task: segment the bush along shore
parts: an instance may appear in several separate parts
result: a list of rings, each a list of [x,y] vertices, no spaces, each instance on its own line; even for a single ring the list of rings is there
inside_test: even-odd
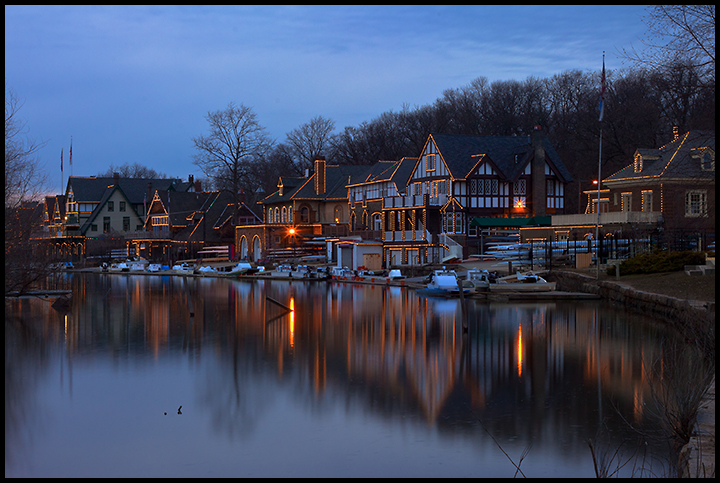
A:
[[[557,282],[558,290],[593,293],[608,301],[638,312],[653,315],[656,320],[677,330],[677,339],[684,348],[700,356],[692,366],[678,367],[672,385],[657,388],[654,395],[663,409],[669,434],[673,437],[678,458],[677,468],[679,477],[715,477],[715,414],[714,393],[715,371],[715,302],[689,300],[638,290],[620,281],[598,280],[593,276],[567,271],[552,271],[544,278]]]

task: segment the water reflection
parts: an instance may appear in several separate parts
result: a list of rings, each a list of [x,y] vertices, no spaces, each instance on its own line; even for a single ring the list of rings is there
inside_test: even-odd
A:
[[[575,304],[491,304],[467,301],[469,331],[463,331],[460,301],[420,297],[400,287],[260,281],[253,283],[217,279],[87,274],[66,278],[75,293],[72,311],[61,315],[42,299],[6,303],[6,476],[169,476],[173,475],[256,476],[434,476],[511,476],[515,471],[487,435],[486,430],[508,451],[517,453],[530,442],[534,446],[522,468],[527,476],[593,476],[593,468],[586,442],[603,424],[612,429],[611,444],[619,445],[632,434],[623,418],[640,428],[658,426],[645,409],[651,381],[643,365],[662,355],[661,329],[650,327],[645,320],[592,301]],[[179,455],[164,451],[151,460],[137,458],[137,439],[149,439],[164,447],[176,448],[179,429],[167,425],[184,423],[181,440],[194,449]],[[297,456],[293,466],[273,465],[277,452],[292,440]],[[99,457],[97,445],[112,437],[127,445],[113,445],[113,457]],[[182,421],[155,417],[183,405]],[[66,440],[73,440],[81,451],[65,454]],[[104,405],[103,416],[95,418],[98,405]],[[65,410],[62,418],[47,407]],[[227,458],[230,449],[244,458]],[[116,462],[128,460],[135,462],[127,468]],[[334,459],[327,461],[327,453],[339,452]]]

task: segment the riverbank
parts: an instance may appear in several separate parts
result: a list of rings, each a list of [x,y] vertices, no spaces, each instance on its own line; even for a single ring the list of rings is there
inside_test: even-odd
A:
[[[682,272],[675,274],[655,274],[643,276],[623,277],[619,280],[612,279],[605,274],[601,274],[598,280],[596,273],[591,275],[577,271],[554,271],[545,276],[549,280],[556,281],[560,290],[571,290],[597,294],[609,301],[623,305],[630,309],[661,316],[676,328],[685,331],[689,328],[689,334],[702,334],[700,344],[710,344],[714,354],[715,301],[715,276],[692,277]],[[693,435],[680,452],[679,469],[681,477],[715,477],[715,375],[700,405]],[[713,341],[707,341],[703,335],[711,332]],[[687,298],[680,298],[667,293],[679,293]],[[646,291],[651,287],[655,292]]]

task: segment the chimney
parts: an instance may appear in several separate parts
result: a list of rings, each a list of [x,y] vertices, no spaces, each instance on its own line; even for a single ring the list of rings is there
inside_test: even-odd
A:
[[[202,190],[201,185],[201,181],[199,180],[193,182],[195,192],[201,192]],[[191,177],[192,179],[192,176]]]
[[[194,176],[190,174],[188,177],[188,183],[191,185],[195,184],[194,183]]]
[[[149,202],[151,202],[153,194],[152,189],[152,182],[148,182],[147,185],[146,201]]]
[[[316,194],[320,195],[325,193],[326,189],[326,169],[325,158],[322,156],[317,156],[315,160],[315,186]]]
[[[118,185],[120,176],[119,173],[115,172],[113,173],[114,183],[116,185]]]
[[[532,216],[546,216],[546,189],[545,162],[544,135],[540,125],[536,125],[531,136],[531,141],[534,154],[531,166],[532,208],[531,212]]]

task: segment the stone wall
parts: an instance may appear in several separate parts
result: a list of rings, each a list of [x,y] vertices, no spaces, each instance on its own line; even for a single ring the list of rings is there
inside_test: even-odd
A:
[[[663,316],[671,324],[685,325],[691,323],[705,322],[714,324],[715,318],[715,302],[704,303],[636,290],[629,286],[620,282],[604,281],[597,281],[594,277],[572,272],[553,271],[546,276],[547,280],[557,282],[558,290],[565,291],[591,293],[599,295],[604,299],[627,307],[640,312]]]

